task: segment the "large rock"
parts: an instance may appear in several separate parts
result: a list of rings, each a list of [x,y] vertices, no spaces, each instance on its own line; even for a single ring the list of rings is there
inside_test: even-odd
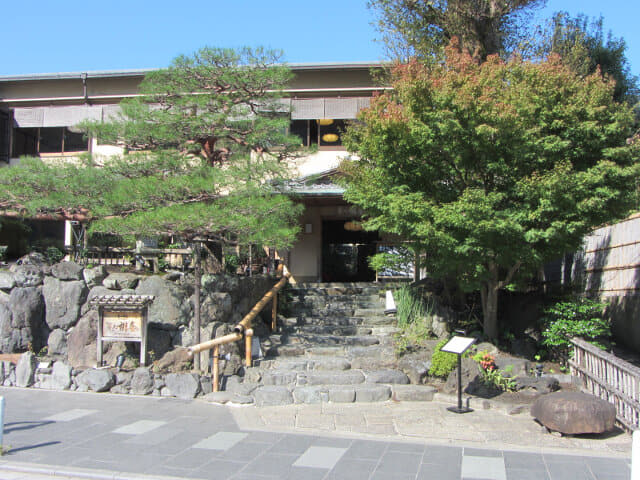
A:
[[[64,261],[51,266],[51,274],[56,278],[60,280],[83,280],[82,273],[83,267],[73,262]]]
[[[88,268],[83,270],[82,274],[85,282],[88,288],[92,288],[96,286],[101,285],[103,281],[107,276],[108,274],[105,266],[100,265],[93,268]]]
[[[201,319],[203,325],[214,321],[227,322],[231,322],[231,315],[233,308],[232,299],[230,293],[212,292],[206,296],[202,302],[201,309]]]
[[[46,306],[46,323],[51,329],[58,328],[67,329],[76,324],[80,315],[80,310],[86,299],[88,291],[84,282],[80,280],[72,281],[63,281],[57,278],[51,277],[46,277],[44,281],[43,293]]]
[[[147,395],[151,393],[154,389],[154,380],[149,368],[142,367],[135,369],[130,385],[131,389],[131,393],[138,395]]]
[[[96,342],[97,336],[98,312],[95,310],[91,310],[79,320],[75,327],[72,328],[67,337],[68,360],[71,366],[75,368],[80,367],[96,366],[96,358],[97,346]]]
[[[616,413],[615,406],[595,396],[579,392],[557,392],[539,397],[531,407],[531,415],[550,430],[560,432],[564,434],[597,434],[606,432],[614,428]]]
[[[148,341],[147,350],[152,361],[162,358],[172,347],[172,337],[171,332],[150,326],[147,330],[148,336],[147,335]]]
[[[179,326],[188,324],[192,315],[192,310],[187,289],[172,282],[168,281],[156,276],[152,276],[141,281],[135,290],[137,294],[144,295],[154,295],[155,298],[148,311],[148,319],[149,323],[163,329],[174,330]]]
[[[2,336],[3,351],[9,352],[25,350],[30,347],[35,351],[39,351],[46,343],[49,332],[44,320],[45,306],[40,287],[25,287],[23,288],[14,288],[11,292],[8,306],[11,313],[10,332],[7,331],[6,314],[4,325],[0,325],[0,332]]]
[[[47,341],[48,353],[51,355],[67,355],[67,347],[66,332],[61,329],[54,329],[50,334]]]
[[[200,380],[197,375],[188,373],[181,374],[177,373],[166,374],[165,383],[172,395],[182,399],[193,399],[200,391]]]
[[[424,384],[427,378],[429,370],[431,367],[431,361],[425,359],[423,354],[408,354],[401,357],[398,362],[398,368],[406,374],[412,384]]]
[[[190,369],[193,360],[186,348],[177,348],[168,352],[161,358],[153,363],[153,372],[172,372],[174,373]]]
[[[9,294],[1,290],[0,291],[0,304],[4,305],[8,305],[9,303],[9,298],[10,298]]]
[[[32,252],[20,258],[9,269],[14,272],[18,269],[23,266],[27,266],[36,267],[41,269],[49,266],[46,256],[41,253],[37,252]]]
[[[463,358],[461,363],[462,367],[462,391],[468,393],[473,393],[469,387],[476,382],[480,375],[478,364],[470,358]],[[452,394],[458,392],[458,368],[456,367],[449,375],[445,384],[442,389],[444,393]]]
[[[87,369],[76,377],[76,381],[79,387],[83,386],[95,392],[103,392],[108,390],[115,385],[115,376],[110,370],[104,369]]]
[[[560,388],[559,382],[557,378],[548,376],[538,377],[530,377],[517,377],[514,379],[516,391],[527,390],[533,390],[539,394],[547,394],[556,391]]]
[[[111,290],[135,289],[138,284],[140,276],[130,273],[112,273],[106,277],[103,281],[103,286]]]
[[[15,385],[19,387],[28,387],[33,385],[34,381],[37,364],[36,356],[30,352],[26,352],[21,355],[17,365],[15,373],[16,375]]]
[[[44,272],[40,268],[28,265],[24,265],[22,266],[18,266],[13,269],[14,280],[17,287],[34,287],[42,285],[44,278]]]
[[[71,377],[72,369],[69,365],[61,361],[59,361],[54,363],[52,371],[51,380],[51,388],[55,390],[66,390],[70,388],[72,381]]]
[[[16,283],[15,281],[14,274],[10,272],[0,272],[0,290],[10,290],[15,287]]]

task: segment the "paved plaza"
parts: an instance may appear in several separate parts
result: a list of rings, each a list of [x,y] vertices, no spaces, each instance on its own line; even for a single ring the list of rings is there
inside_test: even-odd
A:
[[[358,405],[322,404],[259,408],[215,405],[199,400],[188,401],[166,398],[0,388],[6,402],[4,444],[11,449],[0,461],[0,479],[90,478],[95,479],[158,479],[167,478],[257,480],[294,479],[357,479],[512,480],[629,480],[631,439],[627,433],[615,432],[603,438],[587,437],[558,437],[550,435],[534,422],[526,411],[518,414],[496,404],[485,410],[481,405],[472,413],[458,416],[446,410],[448,398],[437,398],[435,402]]]

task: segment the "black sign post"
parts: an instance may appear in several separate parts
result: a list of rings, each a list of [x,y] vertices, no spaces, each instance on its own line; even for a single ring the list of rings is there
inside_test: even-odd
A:
[[[461,359],[464,352],[470,348],[476,340],[475,338],[457,336],[453,336],[441,349],[441,351],[458,354],[458,401],[457,406],[448,407],[447,410],[459,414],[473,411],[471,408],[462,406],[462,364]]]

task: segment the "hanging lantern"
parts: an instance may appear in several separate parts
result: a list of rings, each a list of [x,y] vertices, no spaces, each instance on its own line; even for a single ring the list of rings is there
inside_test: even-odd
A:
[[[345,230],[354,232],[357,231],[362,231],[363,229],[361,223],[353,221],[347,221],[349,222],[345,222],[344,227]]]
[[[339,140],[339,136],[336,134],[332,133],[328,133],[321,136],[323,142],[329,143],[333,143],[338,141]]]
[[[319,119],[318,118],[317,123],[322,126],[327,126],[333,124],[334,120],[332,119]]]

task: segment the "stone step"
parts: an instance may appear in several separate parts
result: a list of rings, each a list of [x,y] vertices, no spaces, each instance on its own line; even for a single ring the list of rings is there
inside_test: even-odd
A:
[[[359,346],[368,346],[380,344],[380,339],[377,337],[369,335],[357,336],[326,335],[314,334],[296,333],[292,334],[282,335],[280,338],[281,344],[285,345],[290,344],[310,344],[318,346],[332,346],[336,345]]]
[[[418,385],[396,385],[361,384],[357,385],[323,385],[301,386],[292,388],[285,386],[251,386],[245,389],[236,388],[240,391],[224,391],[206,394],[205,400],[212,403],[228,403],[247,404],[254,403],[258,406],[279,406],[296,403],[311,404],[328,403],[350,403],[359,402],[363,403],[382,402],[390,400],[406,402],[415,401],[425,402],[433,400],[436,391],[435,387]]]
[[[355,310],[353,316],[356,317],[362,317],[385,316],[385,307],[380,307],[378,308],[359,308]]]
[[[328,295],[300,292],[291,296],[294,296],[290,303],[299,302],[308,302],[312,304],[340,303],[351,304],[364,303],[378,305],[383,304],[385,300],[385,296],[376,294],[348,295]]]
[[[287,326],[282,329],[282,333],[287,334],[299,333],[308,334],[317,334],[350,336],[355,335],[369,335],[373,332],[371,327],[344,326],[328,325],[317,325],[309,324],[307,325]]]
[[[345,326],[395,326],[397,322],[396,318],[392,316],[381,315],[367,316],[369,317],[345,316],[334,315],[332,316],[308,316],[288,317],[292,320],[287,319],[287,323],[293,323],[295,320],[295,325],[322,325]]]

